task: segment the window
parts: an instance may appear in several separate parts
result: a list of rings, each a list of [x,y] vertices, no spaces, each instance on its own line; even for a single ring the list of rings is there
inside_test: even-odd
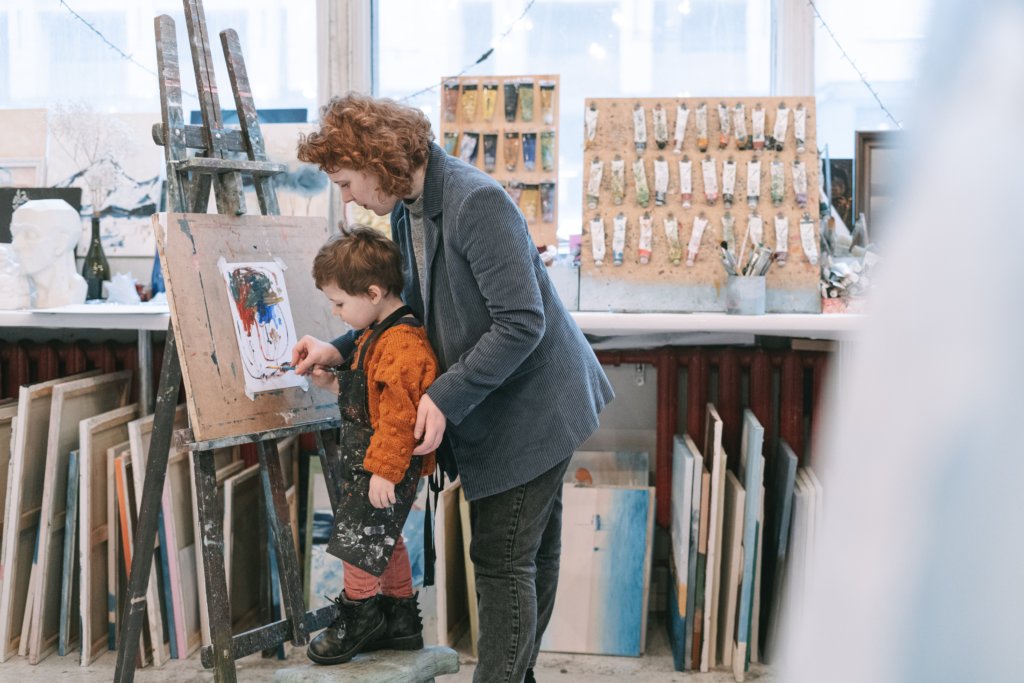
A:
[[[468,71],[467,75],[560,74],[559,236],[581,232],[583,112],[585,97],[729,96],[769,94],[771,57],[771,0],[537,0],[520,21],[526,1],[450,0],[443,5],[412,0],[388,0],[378,3],[378,95],[398,99],[423,109],[434,125],[435,133],[439,130],[440,78],[457,74],[495,44],[491,57]],[[497,40],[513,24],[508,37]],[[433,85],[429,91],[408,97]]]
[[[158,112],[160,108],[153,18],[166,13],[175,20],[183,91],[183,106],[187,112],[198,107],[186,25],[181,0],[68,0],[67,7],[57,2],[30,3],[19,0],[0,0],[0,108],[43,108],[60,101],[86,101],[99,111],[124,112]],[[221,0],[206,3],[205,11],[222,108],[234,109],[218,32],[233,27],[239,34],[255,99],[259,108],[303,108],[316,112],[316,3],[279,0]],[[140,65],[132,63],[103,42],[102,38],[72,14],[72,10]]]
[[[897,120],[904,124],[916,90],[915,76],[925,43],[925,35],[932,5],[931,0],[861,0],[855,3],[844,0],[816,0],[815,5],[840,43],[877,92],[881,100]],[[889,130],[897,128],[879,105],[826,31],[816,20],[815,43],[815,75],[818,119],[818,143],[822,150],[827,143],[832,158],[853,158],[856,130]]]

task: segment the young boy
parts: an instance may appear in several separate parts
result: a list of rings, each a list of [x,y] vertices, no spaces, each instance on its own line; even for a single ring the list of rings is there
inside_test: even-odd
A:
[[[401,532],[415,495],[418,479],[434,471],[434,454],[414,456],[417,404],[437,374],[437,361],[422,326],[398,297],[404,285],[398,245],[374,230],[359,225],[349,234],[327,242],[315,257],[312,273],[316,284],[332,303],[332,312],[356,330],[361,330],[353,356],[331,371],[316,365],[310,374],[318,386],[337,389],[342,423],[339,447],[341,482],[333,534],[326,550],[344,560],[344,590],[336,600],[340,616],[309,644],[308,657],[319,664],[345,663],[360,652],[375,649],[422,649],[422,626],[412,585],[410,563]]]

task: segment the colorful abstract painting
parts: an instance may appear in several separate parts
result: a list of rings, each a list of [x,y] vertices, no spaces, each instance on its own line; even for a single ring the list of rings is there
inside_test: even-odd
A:
[[[297,340],[292,314],[286,289],[283,264],[275,261],[266,262],[229,263],[222,259],[217,263],[224,279],[243,371],[246,395],[252,400],[257,393],[294,387],[308,389],[308,381],[290,370],[291,352]]]

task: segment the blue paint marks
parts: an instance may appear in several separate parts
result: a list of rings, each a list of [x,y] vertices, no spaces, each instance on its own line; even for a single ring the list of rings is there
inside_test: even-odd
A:
[[[607,654],[639,656],[643,626],[644,570],[647,542],[647,526],[650,492],[646,489],[621,489],[615,491],[604,520],[604,528],[599,531],[608,536],[598,544],[608,550],[600,560],[606,600],[604,614],[599,617],[603,630],[601,637],[601,650]]]

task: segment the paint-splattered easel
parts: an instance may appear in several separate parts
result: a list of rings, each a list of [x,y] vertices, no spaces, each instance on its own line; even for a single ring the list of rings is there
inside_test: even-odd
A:
[[[326,627],[337,616],[335,604],[307,614],[304,604],[298,560],[295,554],[282,472],[275,440],[293,433],[337,427],[336,420],[203,443],[194,458],[197,506],[199,517],[208,615],[212,645],[201,649],[202,665],[214,669],[216,681],[236,681],[235,659],[274,648],[288,640],[297,645],[307,644],[310,632]],[[164,14],[155,20],[163,124],[154,125],[154,140],[165,148],[169,204],[174,212],[206,213],[212,185],[219,214],[238,215],[246,213],[241,176],[252,176],[262,215],[279,215],[273,176],[285,170],[284,165],[268,161],[237,33],[230,29],[220,32],[241,130],[225,129],[219,105],[212,58],[201,0],[183,0],[203,121],[203,126],[184,125],[181,88],[174,21]],[[223,529],[218,502],[213,449],[245,442],[257,443],[267,520],[275,550],[286,618],[232,637],[225,570]],[[173,329],[168,328],[147,463],[127,599],[118,641],[115,682],[133,681],[140,633],[147,605],[145,598],[150,572],[173,427],[173,420],[182,376]],[[325,458],[324,432],[315,432],[332,505],[335,488],[333,470]]]

